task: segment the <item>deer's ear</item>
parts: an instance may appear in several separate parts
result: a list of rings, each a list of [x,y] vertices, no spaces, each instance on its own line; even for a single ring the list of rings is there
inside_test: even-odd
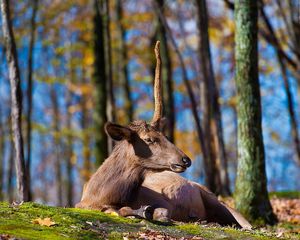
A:
[[[126,127],[116,124],[109,122],[108,121],[105,125],[105,130],[108,135],[114,140],[117,141],[125,140],[130,140],[131,136],[132,136],[133,132],[132,130]]]

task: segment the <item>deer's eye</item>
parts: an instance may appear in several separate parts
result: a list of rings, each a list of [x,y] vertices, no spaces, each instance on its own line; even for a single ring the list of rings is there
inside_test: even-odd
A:
[[[149,144],[153,143],[153,140],[150,138],[145,138],[144,141]]]

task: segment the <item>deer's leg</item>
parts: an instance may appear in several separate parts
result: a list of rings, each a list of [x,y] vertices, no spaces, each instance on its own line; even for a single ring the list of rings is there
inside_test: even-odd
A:
[[[144,205],[146,206],[141,206],[141,207],[137,209],[133,209],[130,207],[123,207],[120,209],[119,210],[120,215],[124,217],[131,216],[133,216],[143,218],[150,220],[154,217],[153,216],[154,211],[153,207],[149,205]]]

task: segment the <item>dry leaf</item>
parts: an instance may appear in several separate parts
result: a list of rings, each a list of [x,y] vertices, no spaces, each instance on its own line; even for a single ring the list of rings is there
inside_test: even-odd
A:
[[[32,222],[32,223],[41,225],[42,226],[48,226],[48,227],[52,226],[56,224],[53,220],[52,222],[50,218],[46,218],[42,219],[40,218],[36,218],[38,219],[34,219]]]
[[[113,211],[109,213],[110,215],[114,216],[118,216],[120,215],[116,212]]]

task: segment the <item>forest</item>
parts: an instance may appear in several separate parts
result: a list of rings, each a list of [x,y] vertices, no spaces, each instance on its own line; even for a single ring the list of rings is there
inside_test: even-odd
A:
[[[182,151],[193,163],[180,175],[189,180],[202,184],[228,204],[235,207],[252,225],[275,224],[279,222],[288,222],[296,225],[295,233],[300,234],[300,107],[300,0],[294,0],[120,0],[22,0],[1,0],[0,22],[0,201],[18,204],[28,202],[59,207],[73,207],[80,202],[84,186],[96,171],[113,152],[120,139],[109,131],[109,126],[127,126],[135,120],[143,120],[152,124],[156,109],[155,84],[158,68],[161,79],[162,116],[165,126],[160,130],[169,142]],[[160,44],[160,68],[158,57],[154,50],[158,40]]]

